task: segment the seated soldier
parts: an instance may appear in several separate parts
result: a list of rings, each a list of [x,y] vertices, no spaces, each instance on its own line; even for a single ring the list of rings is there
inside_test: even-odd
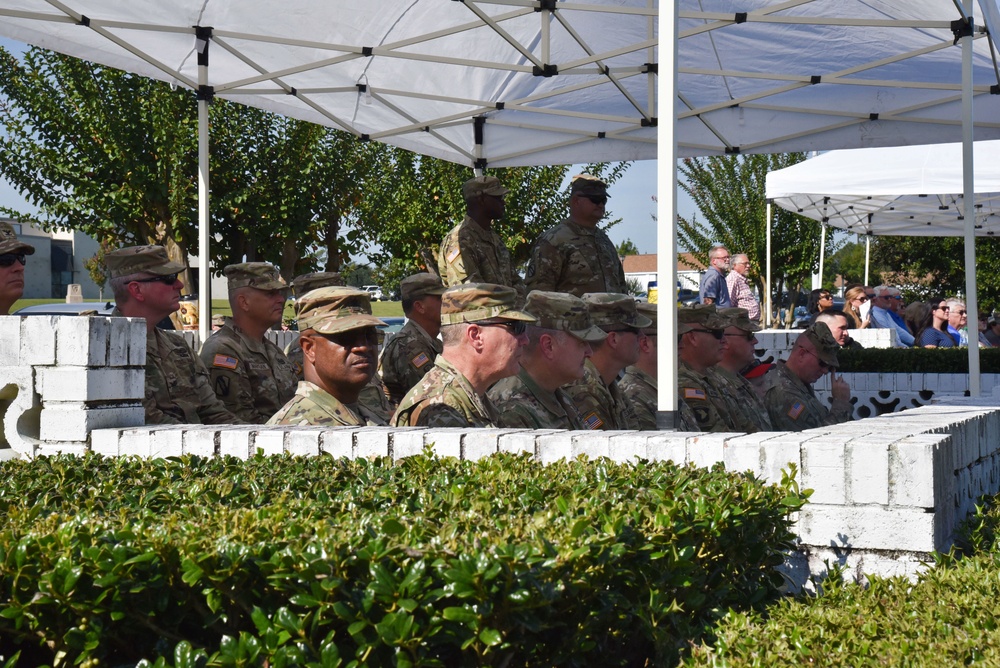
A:
[[[626,367],[624,377],[618,382],[627,401],[631,403],[636,413],[639,430],[657,430],[658,397],[657,374],[657,303],[637,303],[637,311],[651,320],[652,326],[642,328],[639,340],[639,357],[635,364]]]
[[[381,355],[379,369],[392,402],[398,404],[409,390],[433,367],[433,362],[442,349],[441,342],[437,339],[441,326],[441,296],[445,289],[438,277],[429,273],[419,273],[403,279],[400,285],[403,310],[407,320],[401,330],[390,339]]]
[[[528,343],[522,355],[519,374],[501,380],[489,391],[488,396],[499,412],[499,426],[535,429],[583,429],[581,418],[573,402],[560,386],[583,378],[586,361],[592,353],[591,344],[603,341],[607,334],[592,324],[585,301],[567,293],[532,291],[528,296],[524,309],[538,319],[538,323],[527,327]]]
[[[678,397],[691,409],[696,425],[686,425],[685,430],[694,427],[699,431],[721,432],[742,431],[735,423],[725,398],[708,376],[709,369],[720,362],[728,345],[725,335],[727,321],[719,316],[715,304],[700,304],[678,309]]]
[[[251,423],[263,424],[294,395],[297,381],[294,368],[280,349],[265,337],[265,333],[281,320],[289,288],[274,266],[262,261],[225,266],[224,273],[228,279],[229,301],[233,314],[231,319],[205,341],[201,348],[200,358],[209,371],[215,393],[226,406],[241,419]]]
[[[268,425],[310,425],[341,426],[384,425],[382,418],[359,403],[359,395],[376,371],[377,327],[386,324],[371,314],[370,297],[366,291],[347,287],[329,287],[309,291],[297,304],[297,317],[299,324],[305,379],[299,383],[294,397],[268,421]]]
[[[497,380],[517,374],[522,347],[528,342],[525,333],[526,324],[536,322],[534,316],[516,309],[517,293],[513,288],[494,284],[466,283],[451,287],[442,295],[441,332],[443,351],[435,361],[434,366],[404,398],[393,417],[393,424],[397,426],[468,427],[496,427],[499,417],[485,393]]]
[[[754,334],[762,328],[755,321],[750,319],[747,309],[735,307],[718,309],[719,315],[726,320],[725,339],[727,343],[721,361],[717,365],[710,368],[708,375],[713,384],[720,390],[725,403],[725,407],[730,410],[733,417],[735,430],[749,433],[772,430],[768,413],[761,399],[750,382],[741,375],[742,371],[750,367],[756,359],[755,346],[758,342]]]

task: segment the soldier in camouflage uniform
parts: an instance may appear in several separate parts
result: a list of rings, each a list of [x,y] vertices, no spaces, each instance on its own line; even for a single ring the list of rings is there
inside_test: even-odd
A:
[[[503,241],[491,228],[493,221],[502,219],[505,210],[504,197],[509,191],[502,186],[497,178],[492,176],[481,176],[468,180],[463,186],[463,195],[467,205],[467,214],[463,221],[451,230],[441,242],[438,257],[438,271],[445,285],[449,287],[469,282],[498,284],[514,288],[523,300],[526,290],[523,281],[515,270],[508,250]]]
[[[429,273],[419,273],[402,280],[400,286],[403,310],[407,320],[401,330],[391,338],[381,354],[379,369],[392,402],[397,405],[409,390],[433,367],[433,362],[443,349],[438,339],[441,323],[441,296],[445,289],[438,277]]]
[[[7,315],[13,304],[23,296],[24,284],[25,256],[34,254],[34,247],[18,239],[12,226],[5,222],[0,222],[0,315]]]
[[[529,290],[565,292],[580,296],[586,293],[624,293],[628,292],[622,264],[616,248],[605,232],[596,226],[604,215],[608,196],[606,183],[588,174],[581,174],[572,179],[569,203],[570,215],[565,221],[543,233],[534,246],[528,267],[525,281]]]
[[[800,431],[811,428],[845,422],[852,419],[853,408],[848,383],[833,373],[838,366],[837,351],[841,348],[825,323],[814,323],[798,336],[787,361],[779,361],[770,374],[774,376],[764,400],[775,430]],[[811,385],[827,373],[831,374],[832,407],[827,408],[815,395]]]
[[[573,401],[559,386],[581,379],[584,375],[585,363],[592,353],[591,344],[603,341],[607,335],[592,324],[585,301],[569,294],[532,291],[528,296],[524,309],[539,320],[537,324],[527,326],[528,343],[522,356],[520,370],[517,375],[502,379],[490,389],[488,396],[499,412],[499,427],[538,429],[583,429],[582,421]]]
[[[698,305],[678,309],[679,340],[678,345],[678,396],[692,411],[699,431],[721,432],[740,431],[721,392],[708,377],[708,369],[720,362],[727,344],[723,333],[728,323],[719,316],[714,305]]]
[[[184,265],[170,261],[164,248],[157,246],[125,247],[109,253],[104,257],[116,303],[112,316],[145,318],[147,328],[144,406],[147,424],[229,424],[242,422],[218,398],[212,389],[208,371],[181,336],[159,330],[155,325],[179,308],[179,299],[184,286],[177,275],[185,269]]]
[[[518,297],[515,289],[494,284],[467,283],[451,287],[442,295],[441,330],[444,351],[435,360],[434,367],[407,393],[393,417],[393,425],[400,426],[462,427],[495,427],[498,423],[498,415],[485,393],[498,380],[518,373],[521,348],[528,342],[524,331],[527,324],[537,321],[533,316],[516,308]]]
[[[265,333],[282,318],[288,287],[274,266],[261,262],[228,265],[223,270],[228,280],[229,301],[234,316],[203,343],[199,357],[209,371],[214,391],[229,410],[246,422],[262,424],[293,396],[297,381],[293,366],[277,346],[265,338]]]
[[[372,377],[369,383],[362,390],[359,401],[366,409],[379,416],[383,422],[387,423],[393,412],[394,408],[388,397],[388,393],[383,383],[380,375],[376,372]],[[312,290],[325,287],[344,286],[343,281],[339,272],[314,272],[296,276],[291,283],[292,291],[296,298],[300,298]],[[303,356],[299,338],[295,339],[285,347],[285,353],[295,369],[297,380],[303,380]]]
[[[340,426],[385,425],[384,420],[359,402],[359,395],[375,372],[378,340],[376,327],[386,324],[371,314],[370,297],[366,291],[347,287],[328,287],[311,290],[297,302],[297,317],[301,332],[305,379],[299,383],[294,397],[268,421],[268,425],[307,425]]]
[[[651,320],[651,326],[643,328],[639,339],[640,358],[634,364],[626,367],[624,376],[619,382],[619,386],[627,401],[631,403],[638,420],[638,428],[642,430],[657,430],[658,391],[657,380],[657,304],[641,303],[636,305],[637,311]]]
[[[636,362],[639,356],[639,340],[641,329],[653,325],[650,320],[637,312],[634,298],[626,294],[606,293],[588,293],[583,296],[593,323],[607,334],[603,342],[595,344],[591,358],[586,361],[584,379],[568,384],[563,388],[572,399],[582,417],[584,429],[597,430],[621,430],[638,429],[638,419],[632,406],[625,398],[616,379],[624,368]]]
[[[720,363],[709,370],[709,378],[725,398],[725,407],[730,410],[737,430],[752,433],[759,431],[772,431],[770,420],[767,410],[751,384],[740,373],[754,362],[757,340],[754,334],[762,328],[757,323],[749,318],[748,309],[731,307],[718,309],[719,315],[726,320],[728,326],[724,332],[727,345]]]

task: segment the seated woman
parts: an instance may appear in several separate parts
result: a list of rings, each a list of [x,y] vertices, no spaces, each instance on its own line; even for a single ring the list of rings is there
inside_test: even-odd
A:
[[[947,331],[949,308],[945,300],[936,298],[928,303],[916,302],[908,306],[904,314],[904,320],[914,333],[915,347],[935,348],[942,347],[954,347],[958,344]]]
[[[866,290],[864,286],[855,284],[846,291],[844,312],[847,316],[849,321],[849,326],[854,329],[860,329],[868,327],[869,323],[868,312],[868,308],[864,309],[864,315],[862,318],[862,306],[869,301]]]
[[[829,290],[823,289],[816,289],[811,291],[807,303],[807,311],[810,319],[810,323],[815,322],[815,316],[826,310],[833,308],[833,300],[832,295]]]

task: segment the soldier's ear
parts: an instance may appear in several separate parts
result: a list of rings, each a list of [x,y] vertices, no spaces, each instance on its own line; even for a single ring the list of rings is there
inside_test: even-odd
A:
[[[315,340],[310,334],[300,334],[300,346],[303,352],[303,356],[313,362],[315,361]]]

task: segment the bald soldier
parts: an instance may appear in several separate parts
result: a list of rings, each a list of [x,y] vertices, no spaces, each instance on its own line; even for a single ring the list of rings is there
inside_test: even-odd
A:
[[[310,291],[298,301],[297,310],[304,365],[304,380],[299,383],[294,397],[268,421],[269,425],[308,425],[341,426],[385,425],[383,419],[359,402],[359,395],[375,373],[378,338],[376,327],[386,324],[371,314],[370,297],[366,291],[347,287],[328,287]]]
[[[409,390],[433,367],[433,362],[443,349],[437,337],[440,331],[441,296],[445,289],[437,276],[424,272],[404,278],[400,284],[402,307],[407,320],[401,330],[390,338],[381,354],[379,368],[385,386],[393,403],[398,404]]]
[[[641,329],[653,325],[650,320],[637,312],[634,299],[631,295],[612,293],[588,293],[583,296],[593,323],[607,335],[603,341],[594,343],[592,356],[586,361],[584,378],[567,385],[563,388],[572,399],[583,420],[583,428],[593,430],[618,430],[639,429],[638,420],[633,407],[625,398],[618,384],[618,376],[626,367],[635,363],[639,357],[639,340]]]
[[[32,255],[35,251],[34,247],[18,239],[12,226],[5,222],[0,222],[0,315],[7,315],[14,303],[22,297],[25,284],[24,276],[26,261],[26,255]]]
[[[499,412],[499,427],[538,429],[583,429],[582,420],[572,400],[559,386],[584,378],[585,363],[592,353],[592,344],[603,341],[607,336],[603,331],[593,325],[585,303],[581,299],[569,294],[532,291],[526,301],[525,310],[539,320],[527,328],[528,343],[523,353],[518,374],[501,380],[490,390],[488,396]]]
[[[627,367],[619,385],[626,400],[631,403],[638,420],[638,428],[642,430],[657,430],[656,418],[658,405],[657,364],[657,304],[643,302],[636,305],[637,311],[648,318],[652,324],[641,329],[639,340],[639,357],[635,363]]]
[[[774,377],[764,399],[774,429],[785,431],[797,431],[844,422],[852,419],[853,408],[849,386],[843,378],[835,375],[835,370],[839,366],[837,351],[841,348],[825,323],[814,323],[798,336],[786,361],[781,361],[768,373]],[[832,406],[827,407],[815,395],[812,386],[819,378],[829,373],[831,377]]]
[[[201,360],[209,371],[214,391],[227,408],[248,423],[263,424],[294,395],[297,382],[294,368],[282,351],[273,343],[265,338],[265,333],[281,320],[289,290],[287,284],[273,265],[262,262],[227,265],[223,271],[227,279],[232,318],[204,342],[200,354]]]
[[[463,221],[451,230],[441,242],[438,257],[438,270],[444,284],[448,287],[465,283],[492,283],[514,288],[523,300],[526,290],[523,281],[514,268],[509,252],[503,241],[492,228],[493,223],[503,217],[505,210],[504,196],[509,192],[495,176],[478,176],[463,183],[463,194],[467,207],[467,214]]]
[[[165,248],[147,245],[122,248],[106,254],[105,259],[116,304],[111,316],[144,318],[146,325],[145,397],[143,401],[147,424],[226,424],[243,422],[218,399],[212,388],[209,373],[199,358],[180,336],[159,330],[155,324],[179,308],[179,299],[184,286],[177,276],[186,266],[169,260]]]
[[[486,395],[487,390],[499,380],[517,374],[522,348],[527,342],[525,331],[527,325],[536,321],[533,316],[517,308],[518,295],[513,288],[494,284],[467,283],[451,287],[442,295],[441,328],[443,351],[435,361],[434,366],[404,398],[393,417],[394,426],[467,427],[496,427],[499,421],[496,410]]]
[[[528,267],[525,281],[528,289],[571,293],[581,297],[586,293],[627,293],[627,286],[621,260],[615,247],[606,233],[597,226],[603,217],[608,198],[606,182],[588,174],[581,174],[573,178],[570,188],[569,217],[561,223],[543,233],[534,246]]]

